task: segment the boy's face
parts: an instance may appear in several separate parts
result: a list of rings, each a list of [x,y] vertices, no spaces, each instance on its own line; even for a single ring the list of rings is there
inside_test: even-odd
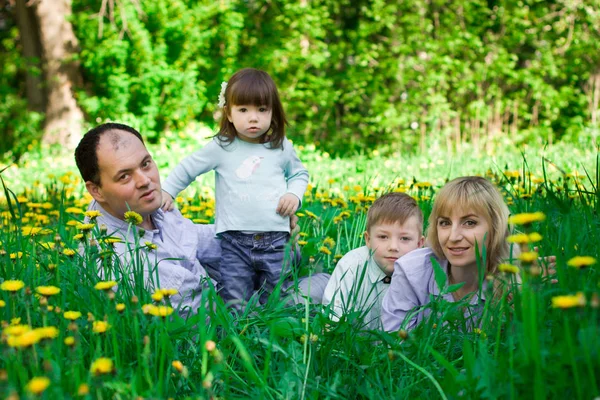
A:
[[[369,231],[365,232],[365,239],[367,247],[372,251],[374,259],[383,272],[390,277],[393,273],[394,267],[394,262],[403,255],[422,246],[424,242],[424,238],[421,231],[419,222],[417,216],[413,216],[406,220],[404,224],[394,223],[381,223],[373,225]]]

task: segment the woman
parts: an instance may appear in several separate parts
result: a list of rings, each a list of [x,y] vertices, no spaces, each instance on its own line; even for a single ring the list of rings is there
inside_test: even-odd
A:
[[[509,210],[497,188],[484,178],[472,176],[458,178],[446,184],[438,193],[429,219],[427,241],[430,246],[410,252],[396,261],[393,275],[390,287],[383,300],[382,309],[382,318],[383,326],[386,331],[394,331],[399,329],[410,311],[414,308],[428,304],[432,295],[440,295],[440,289],[435,282],[432,258],[436,260],[447,275],[448,285],[464,283],[457,291],[442,295],[445,300],[453,302],[468,296],[470,304],[477,305],[485,301],[485,287],[479,292],[479,275],[477,261],[477,254],[482,254],[484,244],[486,253],[485,267],[485,275],[495,274],[499,264],[508,257],[510,248],[507,242]],[[412,315],[406,325],[406,329],[412,329],[425,317],[429,310]]]

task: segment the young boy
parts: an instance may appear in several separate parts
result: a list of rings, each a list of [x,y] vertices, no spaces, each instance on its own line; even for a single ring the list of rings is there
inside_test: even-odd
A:
[[[331,304],[332,319],[337,320],[343,315],[357,312],[367,329],[380,329],[381,303],[390,283],[394,268],[394,263],[398,258],[411,251],[423,246],[424,240],[423,231],[423,215],[415,200],[405,193],[388,193],[376,200],[368,211],[366,231],[364,234],[366,245],[349,252],[339,261],[326,287],[323,297],[323,305]]]

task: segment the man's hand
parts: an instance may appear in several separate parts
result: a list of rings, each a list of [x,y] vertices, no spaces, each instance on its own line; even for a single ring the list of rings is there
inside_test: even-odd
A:
[[[293,193],[287,193],[281,197],[277,206],[276,213],[284,217],[290,217],[295,213],[299,206],[300,200]]]
[[[162,207],[163,211],[170,211],[174,209],[174,200],[172,196],[168,193],[166,191],[162,190]]]

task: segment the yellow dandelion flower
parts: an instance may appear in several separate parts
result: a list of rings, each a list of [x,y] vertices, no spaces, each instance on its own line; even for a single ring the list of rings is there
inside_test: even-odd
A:
[[[162,301],[164,296],[162,292],[158,291],[155,291],[151,296],[151,297],[155,302],[159,302]]]
[[[73,239],[77,241],[81,241],[81,240],[85,239],[85,237],[82,233],[74,235]]]
[[[23,254],[23,252],[19,252],[21,251],[14,253],[10,253],[9,256],[10,259],[13,260],[22,258]]]
[[[71,336],[69,336],[64,339],[64,344],[67,346],[71,347],[75,345],[75,338]]]
[[[180,361],[176,360],[172,362],[172,367],[176,370],[181,373],[183,371],[184,367],[183,363]]]
[[[150,309],[149,312],[151,315],[161,317],[166,317],[172,314],[174,310],[172,307],[162,305],[160,306],[156,306]]]
[[[50,326],[48,327],[43,327],[34,329],[34,331],[38,334],[40,339],[53,339],[57,337],[58,337],[59,333],[58,329],[56,327]]]
[[[16,323],[18,324],[13,324],[5,328],[4,328],[2,332],[3,336],[15,336],[13,337],[19,336],[31,330],[31,328],[27,325],[23,325]]]
[[[77,311],[66,311],[62,314],[65,319],[73,321],[76,320],[82,316],[81,312]]]
[[[90,231],[94,228],[95,224],[91,223],[80,223],[76,225],[76,228],[81,231],[86,232]]]
[[[26,389],[30,392],[36,395],[40,395],[47,389],[50,384],[51,383],[49,378],[45,377],[33,377],[26,386]]]
[[[578,294],[572,295],[556,296],[552,298],[552,307],[555,308],[568,309],[566,308],[580,307],[585,306],[586,302],[585,295],[581,292],[576,293]]]
[[[95,376],[111,373],[114,369],[113,361],[109,358],[102,357],[97,359],[91,364],[90,371]]]
[[[4,291],[12,292],[16,292],[23,288],[25,284],[24,283],[23,281],[19,280],[7,280],[1,283],[0,285],[0,289]]]
[[[102,216],[102,214],[100,211],[96,210],[89,210],[84,212],[85,216],[91,220],[92,221],[93,221],[97,218]]]
[[[521,244],[525,244],[529,243],[529,235],[525,233],[517,233],[519,234],[514,234],[507,237],[507,241],[510,243]]]
[[[517,266],[510,264],[503,263],[498,265],[498,269],[500,272],[516,274],[519,272],[519,268]]]
[[[17,336],[9,336],[7,342],[10,347],[29,347],[39,342],[41,338],[38,331],[34,330],[27,330],[27,331]]]
[[[538,256],[538,252],[529,251],[531,252],[525,252],[521,253],[518,257],[518,259],[524,263],[532,263],[537,260]]]
[[[300,232],[299,235],[301,237],[307,237],[308,235],[308,233],[304,232]]]
[[[76,250],[70,249],[66,248],[68,249],[64,249],[62,253],[66,256],[71,257],[75,255],[77,253]]]
[[[26,227],[22,227],[22,234],[25,236],[35,236],[41,233],[42,232],[42,228],[38,227],[24,226]]]
[[[76,394],[81,397],[88,395],[86,394],[89,394],[89,388],[88,384],[84,383],[81,383]]]
[[[304,246],[307,244],[308,244],[308,242],[304,240],[300,240],[297,243],[299,244],[297,245]]]
[[[115,281],[102,281],[97,283],[96,284],[94,287],[96,290],[110,290],[117,285],[117,282]]]
[[[123,239],[118,237],[107,237],[101,240],[107,244],[123,243]]]
[[[297,212],[296,215],[300,218],[305,217],[305,214],[301,212]]]
[[[327,255],[331,255],[331,250],[328,248],[324,246],[323,246],[319,248],[319,252],[320,252]]]
[[[85,213],[80,208],[74,207],[69,207],[65,209],[66,212],[72,214],[79,215]]]
[[[534,222],[539,222],[544,221],[546,217],[544,213],[539,211],[532,213],[523,213],[514,215],[509,217],[509,223],[517,225],[528,225]]]
[[[160,291],[165,297],[169,297],[175,295],[179,293],[177,289],[171,288],[161,288]]]
[[[6,304],[4,300],[0,300],[0,308],[2,308],[6,306]]]
[[[124,311],[126,307],[124,303],[117,303],[115,307],[116,311],[121,312],[123,312]]]
[[[540,241],[544,238],[537,232],[533,232],[529,234],[528,237],[530,243],[535,243]]]
[[[92,329],[94,333],[98,333],[99,334],[104,333],[108,330],[109,330],[111,326],[107,322],[103,321],[94,321],[93,323],[93,327]]]
[[[125,221],[129,223],[134,225],[138,225],[143,222],[143,219],[141,215],[133,211],[129,211],[125,212],[124,217]]]
[[[335,245],[335,241],[331,238],[330,237],[326,237],[323,242],[323,245],[329,247],[329,248],[333,248]]]
[[[37,293],[38,293],[43,296],[52,296],[57,294],[60,293],[60,288],[53,286],[38,286],[36,289]]]
[[[142,311],[145,315],[150,314],[151,310],[152,310],[157,307],[156,306],[152,304],[146,304],[142,306]]]
[[[66,223],[67,226],[78,226],[76,225],[80,224],[80,222],[75,220],[71,220]]]
[[[147,241],[145,243],[146,248],[150,250],[155,250],[159,247],[157,245],[151,242]]]
[[[587,267],[593,265],[597,263],[597,261],[594,257],[588,256],[578,256],[571,258],[567,263],[567,265],[574,268],[578,268]]]

